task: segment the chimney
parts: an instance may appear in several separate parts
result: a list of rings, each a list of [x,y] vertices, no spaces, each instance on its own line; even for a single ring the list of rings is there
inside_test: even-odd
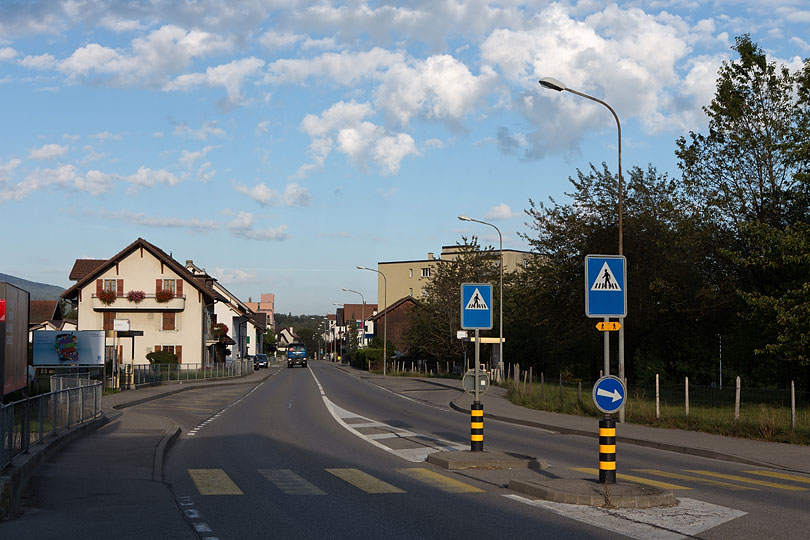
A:
[[[428,260],[434,260],[434,253],[432,252],[428,252]]]

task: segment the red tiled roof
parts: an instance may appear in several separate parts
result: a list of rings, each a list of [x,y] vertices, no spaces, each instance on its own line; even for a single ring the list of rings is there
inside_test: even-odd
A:
[[[89,259],[77,259],[74,264],[69,276],[70,280],[76,281],[80,280],[107,262],[107,260]]]
[[[55,300],[31,300],[29,306],[29,320],[31,324],[37,324],[52,320],[56,311],[59,302]]]

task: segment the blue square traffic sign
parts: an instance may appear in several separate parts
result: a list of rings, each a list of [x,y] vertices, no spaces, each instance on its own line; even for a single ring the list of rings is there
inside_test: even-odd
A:
[[[622,318],[626,316],[626,260],[624,256],[612,255],[587,255],[585,261],[585,300],[586,316],[593,318],[607,318],[611,317]]]
[[[493,326],[492,293],[492,285],[484,283],[465,283],[461,285],[461,328],[466,330],[469,329],[491,329]]]

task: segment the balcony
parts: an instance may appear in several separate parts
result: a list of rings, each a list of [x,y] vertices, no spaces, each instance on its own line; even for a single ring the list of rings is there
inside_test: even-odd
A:
[[[176,296],[165,302],[158,302],[153,294],[147,294],[143,301],[137,304],[128,300],[125,296],[117,297],[111,304],[105,304],[94,294],[92,297],[92,302],[93,310],[99,312],[107,311],[118,312],[174,311],[176,312],[183,311],[185,307],[185,295]]]

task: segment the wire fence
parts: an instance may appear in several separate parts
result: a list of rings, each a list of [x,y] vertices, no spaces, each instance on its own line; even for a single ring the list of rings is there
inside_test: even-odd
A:
[[[199,380],[234,377],[245,375],[254,372],[254,364],[252,359],[244,359],[231,362],[211,364],[169,364],[135,365],[132,374],[134,386],[165,382],[178,381]]]
[[[29,452],[31,445],[40,443],[62,431],[95,418],[101,414],[102,382],[84,378],[66,377],[52,377],[52,387],[60,389],[4,405],[0,404],[0,472],[9,465],[16,456]]]

